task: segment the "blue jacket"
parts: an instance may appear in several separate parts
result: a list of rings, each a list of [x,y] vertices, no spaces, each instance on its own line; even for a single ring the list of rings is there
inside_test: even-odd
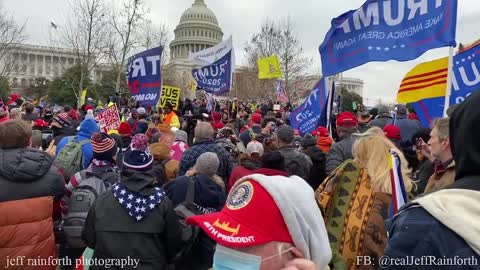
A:
[[[84,140],[89,140],[94,132],[98,132],[100,131],[99,127],[96,122],[92,119],[88,119],[83,121],[80,125],[80,129],[77,135],[73,137],[75,142],[78,142]],[[90,142],[82,146],[82,153],[84,161],[83,165],[81,169],[83,170],[87,168],[90,164],[93,158],[93,149]],[[64,137],[58,144],[56,151],[57,156],[66,144],[67,144],[70,137]]]

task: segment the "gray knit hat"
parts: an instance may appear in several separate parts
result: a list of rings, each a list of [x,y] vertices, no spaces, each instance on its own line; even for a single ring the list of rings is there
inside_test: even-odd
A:
[[[176,136],[175,140],[177,141],[181,141],[185,143],[189,142],[188,141],[188,136],[186,132],[182,130],[178,130],[176,131],[175,132],[175,136]]]
[[[199,156],[196,162],[194,167],[197,171],[197,172],[205,174],[210,177],[216,174],[218,170],[220,161],[219,160],[216,154],[211,152],[207,152]]]

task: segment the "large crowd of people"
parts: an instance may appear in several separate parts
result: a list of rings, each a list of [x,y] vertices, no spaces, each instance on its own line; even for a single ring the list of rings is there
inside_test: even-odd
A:
[[[288,117],[293,105],[274,106],[273,102],[218,101],[212,104],[205,100],[185,100],[176,108],[168,103],[164,108],[144,108],[138,104],[117,102],[121,122],[115,130],[103,130],[95,117],[106,108],[89,99],[81,107],[36,105],[17,96],[0,104],[0,269],[75,269],[80,258],[90,254],[92,263],[88,269],[264,270],[378,269],[445,269],[439,266],[445,264],[451,269],[479,269],[480,257],[479,227],[476,221],[480,214],[480,145],[477,140],[480,130],[477,126],[480,119],[480,92],[476,92],[460,105],[449,111],[449,117],[432,121],[431,127],[424,128],[405,105],[399,104],[392,108],[384,106],[356,112],[342,112],[332,118],[333,132],[322,126],[305,135],[291,126]],[[391,153],[397,156],[408,202],[397,214],[392,214],[394,192],[388,158]],[[38,265],[32,262],[56,258],[63,263]],[[134,264],[118,267],[115,261],[130,258]]]

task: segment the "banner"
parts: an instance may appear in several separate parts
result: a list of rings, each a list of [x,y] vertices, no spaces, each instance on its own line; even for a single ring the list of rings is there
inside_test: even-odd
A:
[[[258,77],[260,79],[267,79],[280,78],[282,77],[282,73],[278,57],[275,55],[268,57],[257,60],[258,68],[259,72]]]
[[[373,61],[386,61],[390,60],[405,61],[416,59],[430,49],[449,46],[455,46],[455,40],[457,17],[457,0],[421,0],[417,1],[395,0],[384,1],[376,0],[367,0],[359,9],[350,11],[331,21],[332,25],[319,49],[321,56],[323,75],[330,76]]]
[[[277,100],[281,102],[288,102],[288,98],[285,91],[284,84],[282,80],[278,80],[276,88]]]
[[[401,83],[397,96],[397,102],[404,103],[414,102],[422,99],[445,96],[448,73],[448,57],[428,62],[422,63],[416,66],[410,71],[407,74]]]
[[[159,108],[164,108],[167,104],[171,104],[174,108],[174,110],[178,110],[179,102],[180,101],[181,89],[179,88],[174,87],[170,86],[162,86],[162,90],[161,95],[160,102],[158,105]]]
[[[160,66],[163,47],[158,47],[140,53],[133,56],[129,59],[127,66],[128,84],[132,98],[140,102],[141,106],[146,107],[151,107],[156,106],[160,98],[161,82],[161,66]]]
[[[120,119],[117,108],[116,104],[113,104],[115,105],[109,107],[101,112],[97,113],[97,115],[95,118],[98,123],[99,123],[101,131],[106,133],[111,130],[115,130],[119,128],[120,124]]]
[[[480,44],[453,57],[452,78],[452,84],[450,101],[450,105],[458,104],[461,103],[473,92],[480,89]],[[444,94],[442,97],[423,99],[414,103],[413,106],[423,125],[428,127],[435,118],[442,118],[445,99]]]
[[[230,38],[217,45],[199,52],[194,53],[190,52],[189,55],[189,59],[194,65],[205,66],[211,65],[211,64],[216,62],[228,53],[233,50],[233,41],[231,35]]]
[[[192,70],[192,74],[195,79],[197,83],[197,89],[212,93],[216,95],[220,95],[229,92],[231,88],[232,76],[233,72],[232,67],[232,51],[230,51],[217,61],[209,66],[205,66],[201,68]]]
[[[86,98],[87,94],[87,89],[85,89],[81,91],[80,100],[80,105],[84,105],[85,103]]]
[[[289,118],[293,129],[299,130],[302,136],[313,131],[319,126],[319,122],[322,116],[322,112],[324,108],[327,104],[327,99],[328,91],[325,77],[324,79],[323,77],[315,86],[311,93],[307,98],[303,104],[297,108],[290,114]]]

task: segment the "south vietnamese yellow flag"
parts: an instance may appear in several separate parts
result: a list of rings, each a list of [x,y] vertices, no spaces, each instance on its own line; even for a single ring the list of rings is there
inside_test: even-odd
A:
[[[258,78],[261,79],[266,79],[281,78],[282,76],[282,72],[280,66],[278,57],[274,54],[273,56],[260,59],[257,62],[259,71]]]
[[[422,63],[413,68],[403,79],[397,95],[397,101],[400,103],[406,103],[415,102],[424,99],[445,96],[448,73],[448,57],[428,62]]]
[[[85,103],[85,102],[87,94],[87,89],[85,89],[81,91],[80,100],[80,105],[86,104]]]

